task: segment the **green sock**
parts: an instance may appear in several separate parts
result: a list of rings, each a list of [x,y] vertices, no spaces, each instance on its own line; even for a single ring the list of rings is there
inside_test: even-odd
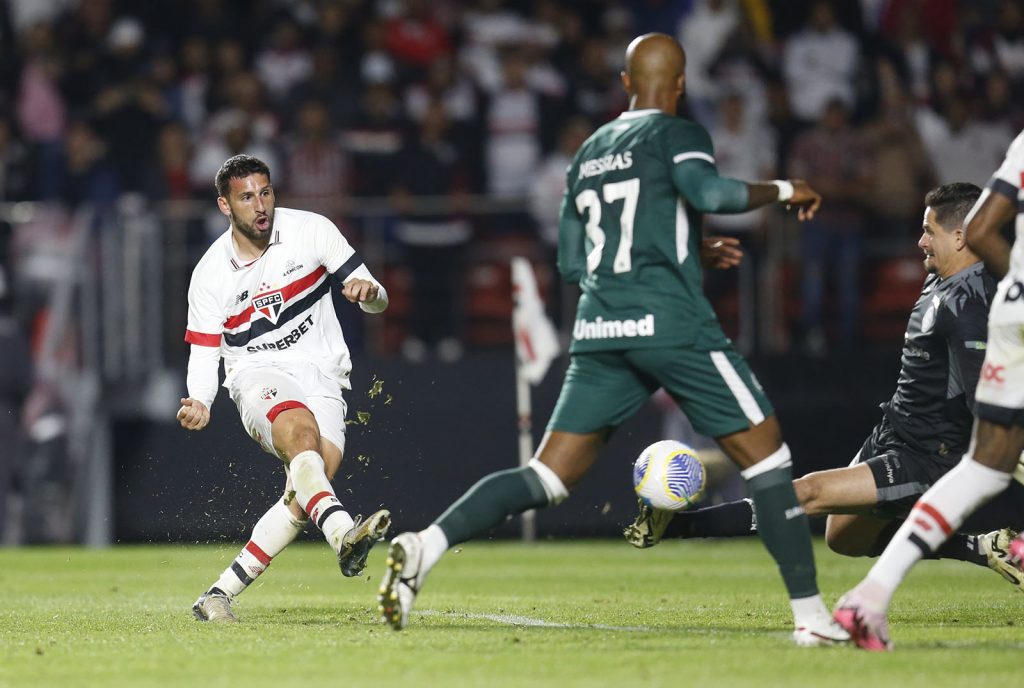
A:
[[[434,523],[442,529],[450,546],[466,541],[495,527],[511,516],[533,508],[548,506],[548,498],[540,478],[534,470],[527,466],[493,473],[483,478],[445,511]]]
[[[792,483],[792,468],[788,465],[746,479],[754,503],[758,532],[767,549],[777,563],[791,599],[805,598],[818,594],[814,559],[807,516],[799,505]]]

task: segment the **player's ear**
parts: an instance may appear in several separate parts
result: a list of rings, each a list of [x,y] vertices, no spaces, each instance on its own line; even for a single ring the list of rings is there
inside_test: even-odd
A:
[[[223,214],[230,217],[231,212],[227,200],[222,196],[218,196],[217,201],[218,207]]]
[[[631,94],[631,80],[629,76],[626,71],[620,71],[620,78],[623,88],[627,94]]]
[[[966,232],[962,226],[954,230],[954,239],[957,250],[963,250],[966,246]]]

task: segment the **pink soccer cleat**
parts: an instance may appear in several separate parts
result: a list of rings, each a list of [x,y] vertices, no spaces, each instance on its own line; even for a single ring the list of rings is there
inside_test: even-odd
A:
[[[839,602],[833,614],[834,621],[849,633],[852,641],[860,648],[871,651],[889,651],[893,648],[889,636],[887,618],[885,613],[873,612],[868,610],[860,595],[855,590],[846,594]]]

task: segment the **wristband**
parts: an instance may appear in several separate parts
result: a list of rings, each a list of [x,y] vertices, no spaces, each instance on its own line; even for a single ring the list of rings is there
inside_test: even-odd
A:
[[[780,202],[784,202],[790,200],[794,194],[795,190],[794,186],[789,180],[773,180],[771,183],[775,185],[778,189],[778,196],[777,200]]]

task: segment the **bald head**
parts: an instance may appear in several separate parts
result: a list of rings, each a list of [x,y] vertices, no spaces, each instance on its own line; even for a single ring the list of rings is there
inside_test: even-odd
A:
[[[635,38],[627,48],[625,56],[625,69],[622,75],[624,86],[632,101],[639,98],[642,104],[633,104],[633,107],[664,107],[671,102],[673,113],[675,102],[682,93],[684,85],[685,54],[683,49],[677,41],[669,35],[658,33],[648,33]]]

